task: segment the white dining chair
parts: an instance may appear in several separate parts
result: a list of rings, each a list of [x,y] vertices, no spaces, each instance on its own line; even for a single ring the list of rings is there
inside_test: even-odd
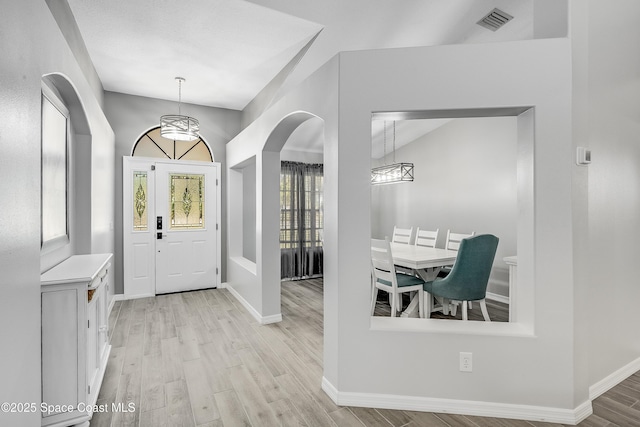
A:
[[[458,233],[454,233],[448,230],[445,242],[445,249],[451,250],[458,251],[462,239],[474,236],[475,234],[475,230],[468,234]]]
[[[410,244],[413,231],[413,227],[407,229],[405,228],[399,228],[395,225],[391,242],[397,243]]]
[[[439,229],[434,230],[436,231],[422,229],[418,226],[416,230],[416,235],[414,243],[415,246],[419,246],[435,248],[437,241],[439,233]]]
[[[447,234],[445,242],[445,249],[452,250],[457,252],[463,239],[475,236],[475,230],[468,234],[462,233],[455,233],[450,230],[447,230]],[[457,308],[461,301],[450,301],[450,310],[453,316],[455,316],[457,312]],[[447,267],[442,269],[441,273],[441,277],[446,276],[451,271],[452,267]],[[468,307],[470,310],[473,304],[469,300]],[[443,308],[443,312],[445,312],[447,308]]]
[[[413,227],[407,229],[394,226],[394,229],[391,241],[395,243],[410,244],[413,231]],[[397,266],[396,270],[405,274],[413,275],[414,272],[411,270],[403,267]]]
[[[419,313],[420,317],[424,317],[423,308],[423,286],[425,282],[421,279],[415,276],[401,273],[397,273],[394,264],[390,244],[388,239],[381,240],[377,239],[371,239],[371,252],[372,286],[371,315],[374,314],[378,291],[381,290],[389,293],[390,299],[391,317],[395,317],[397,311],[401,311],[402,307],[401,299],[402,293],[409,292],[418,292],[419,304]]]

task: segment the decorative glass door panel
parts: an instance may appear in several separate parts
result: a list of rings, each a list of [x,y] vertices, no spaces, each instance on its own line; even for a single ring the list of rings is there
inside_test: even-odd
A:
[[[216,287],[219,281],[220,246],[218,229],[219,203],[218,183],[220,176],[220,165],[216,163],[172,161],[161,161],[156,159],[125,157],[123,161],[123,202],[124,292],[126,297],[131,298],[151,296],[157,294]]]
[[[181,174],[170,174],[169,178],[170,186],[169,208],[170,216],[170,229],[201,229],[205,228],[204,218],[205,220],[205,175]]]
[[[156,163],[156,216],[157,220],[156,257],[156,294],[214,287],[217,286],[216,262],[217,258],[217,236],[215,215],[217,211],[216,186],[216,168],[211,164]]]
[[[132,191],[133,195],[133,227],[134,231],[147,231],[148,227],[147,194],[148,196],[147,175],[147,171],[133,171],[133,187]]]
[[[123,246],[124,250],[123,265],[125,287],[124,291],[127,298],[152,296],[155,283],[155,229],[153,225],[153,217],[155,210],[155,177],[148,159],[134,159],[125,157],[123,161]]]

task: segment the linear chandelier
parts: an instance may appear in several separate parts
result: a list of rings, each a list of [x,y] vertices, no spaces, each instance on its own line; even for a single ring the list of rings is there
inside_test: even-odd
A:
[[[384,147],[383,158],[385,162],[383,166],[376,167],[371,169],[371,184],[376,185],[397,183],[406,182],[412,182],[414,179],[414,167],[413,163],[395,163],[395,135],[396,121],[393,122],[393,164],[386,166],[386,142],[387,124],[385,120],[384,125]]]
[[[183,141],[192,141],[200,138],[199,133],[199,123],[197,119],[187,116],[181,114],[181,86],[185,79],[181,77],[176,77],[175,80],[178,81],[179,89],[179,94],[178,115],[164,115],[160,117],[161,132],[161,136],[168,139]]]

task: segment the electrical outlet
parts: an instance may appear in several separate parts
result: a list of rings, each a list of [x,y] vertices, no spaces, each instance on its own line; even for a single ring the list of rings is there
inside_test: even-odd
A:
[[[460,371],[463,372],[472,372],[472,353],[470,352],[460,352]]]

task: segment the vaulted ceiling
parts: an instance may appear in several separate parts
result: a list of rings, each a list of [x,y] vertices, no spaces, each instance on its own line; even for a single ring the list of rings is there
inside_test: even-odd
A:
[[[527,39],[533,36],[533,0],[244,0],[67,0],[98,75],[105,90],[167,100],[177,100],[178,87],[174,79],[177,75],[187,79],[182,88],[182,100],[187,103],[241,110],[318,35],[276,93],[276,98],[307,77],[338,52],[352,50]],[[479,26],[475,23],[496,6],[516,17],[496,33]]]

